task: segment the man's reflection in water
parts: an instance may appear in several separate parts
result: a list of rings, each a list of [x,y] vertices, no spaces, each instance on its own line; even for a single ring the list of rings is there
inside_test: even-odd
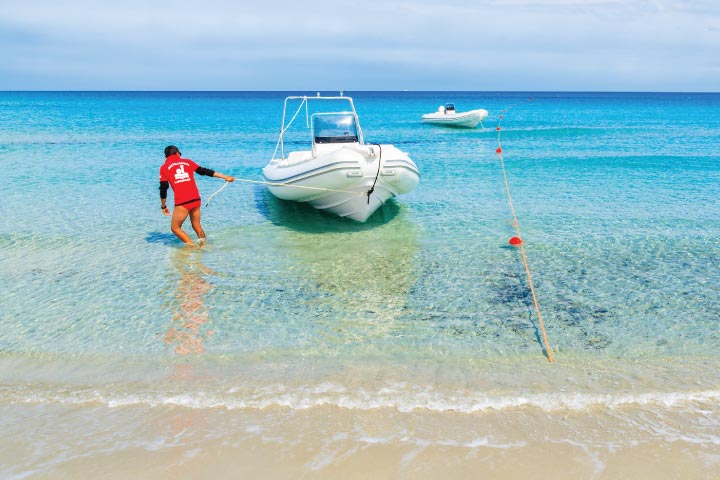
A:
[[[163,340],[166,344],[175,346],[174,351],[181,355],[202,353],[205,349],[204,340],[214,334],[207,326],[209,309],[205,304],[205,296],[214,286],[207,281],[205,277],[216,274],[201,262],[202,249],[174,249],[172,256],[173,265],[178,275],[178,285],[171,305],[174,313],[171,327],[164,333]]]

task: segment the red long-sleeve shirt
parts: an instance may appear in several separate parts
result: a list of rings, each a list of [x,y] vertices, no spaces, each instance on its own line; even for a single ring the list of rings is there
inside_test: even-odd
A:
[[[166,193],[168,184],[172,187],[174,196],[174,203],[176,206],[199,200],[200,196],[194,177],[195,172],[202,175],[213,176],[215,172],[209,169],[204,168],[189,159],[181,158],[179,154],[175,154],[167,157],[165,162],[160,168],[160,194],[161,198],[166,198]]]

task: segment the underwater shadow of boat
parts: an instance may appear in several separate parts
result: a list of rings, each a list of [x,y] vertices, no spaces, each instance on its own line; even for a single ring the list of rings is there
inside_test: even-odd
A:
[[[305,203],[282,200],[274,196],[264,187],[259,186],[254,189],[255,204],[259,212],[272,223],[276,225],[307,233],[342,232],[353,232],[370,230],[385,224],[395,218],[400,212],[400,208],[392,198],[386,201],[364,224],[350,219],[338,217],[316,209]]]

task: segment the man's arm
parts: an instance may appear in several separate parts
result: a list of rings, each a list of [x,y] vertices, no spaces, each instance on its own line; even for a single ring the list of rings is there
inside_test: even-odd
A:
[[[159,186],[160,193],[161,205],[161,209],[164,215],[170,215],[166,205],[167,193],[169,186],[169,181],[160,181],[160,188]]]
[[[223,179],[228,182],[232,182],[235,180],[234,177],[225,175],[210,169],[199,166],[196,170],[196,174],[207,176]]]
[[[234,182],[235,178],[231,176],[225,175],[221,173],[217,172],[214,172],[212,177],[224,179],[227,182]]]

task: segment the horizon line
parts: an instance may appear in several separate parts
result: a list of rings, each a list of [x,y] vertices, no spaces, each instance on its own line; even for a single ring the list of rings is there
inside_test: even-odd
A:
[[[364,90],[342,89],[314,89],[310,90],[302,89],[288,89],[266,90],[257,89],[241,90],[196,90],[172,89],[168,90],[152,89],[147,90],[139,89],[32,89],[25,90],[21,89],[0,89],[0,93],[272,93],[303,92],[346,92],[369,93],[444,93],[448,92],[457,93],[530,93],[541,94],[564,93],[662,93],[685,94],[716,94],[720,91],[668,90],[463,90],[454,90],[394,89],[386,90],[376,89]]]

